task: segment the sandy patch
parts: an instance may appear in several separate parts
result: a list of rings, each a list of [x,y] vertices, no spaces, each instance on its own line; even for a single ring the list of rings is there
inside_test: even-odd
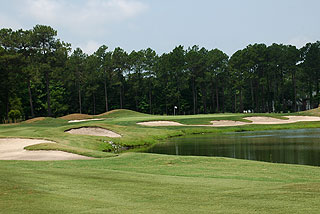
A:
[[[38,161],[61,160],[69,160],[88,159],[92,159],[92,158],[75,154],[59,151],[28,151],[24,149],[27,146],[43,143],[55,143],[51,141],[31,139],[9,138],[0,138],[0,160],[29,160]]]
[[[296,122],[305,122],[320,121],[320,117],[314,116],[284,116],[290,119],[289,120],[289,121]]]
[[[147,122],[143,122],[137,123],[138,125],[149,126],[182,126],[183,124],[177,122],[169,121],[149,121]]]
[[[269,117],[244,117],[246,118],[242,118],[250,121],[251,121],[253,122],[249,124],[267,124],[265,125],[270,124],[282,124],[293,123],[289,120],[285,120]]]
[[[250,124],[252,123],[248,123],[239,121],[223,120],[218,120],[220,121],[211,121],[212,125],[208,125],[208,126],[219,127],[236,126],[238,126]]]
[[[253,122],[250,124],[286,124],[298,122],[305,122],[320,121],[320,117],[312,116],[283,116],[289,119],[288,120],[284,120],[275,118],[267,117],[248,117],[244,118]]]
[[[79,135],[84,135],[99,136],[103,136],[107,137],[116,138],[122,137],[122,136],[114,132],[103,128],[95,127],[83,127],[81,128],[77,128],[66,131],[67,133]]]
[[[70,123],[74,123],[81,122],[90,121],[94,121],[105,120],[103,118],[99,119],[97,118],[95,119],[89,119],[75,120],[71,120],[67,122]]]

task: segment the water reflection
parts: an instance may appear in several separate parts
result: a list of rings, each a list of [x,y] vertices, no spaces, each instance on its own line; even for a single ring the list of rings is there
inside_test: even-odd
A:
[[[283,130],[258,132],[232,133],[220,136],[210,134],[202,135],[197,135],[175,138],[165,143],[157,144],[145,152],[176,155],[186,155],[209,156],[226,157],[280,163],[298,164],[307,165],[320,166],[320,129],[300,129],[298,130]]]

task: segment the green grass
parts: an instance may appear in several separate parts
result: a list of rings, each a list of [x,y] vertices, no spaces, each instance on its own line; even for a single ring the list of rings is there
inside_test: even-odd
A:
[[[320,196],[320,169],[316,167],[277,164],[222,158],[192,157],[185,157],[132,153],[127,153],[113,158],[79,161],[30,162],[26,161],[0,161],[0,213],[196,213],[307,213],[318,213]]]
[[[223,127],[219,128],[183,126],[171,127],[146,127],[135,124],[142,121],[169,120],[191,125],[196,124],[210,124],[210,121],[223,119],[243,121],[243,117],[252,116],[270,116],[282,119],[285,114],[223,114],[176,116],[170,116],[148,115],[126,110],[119,110],[99,116],[106,120],[77,123],[69,123],[63,119],[46,118],[35,122],[0,126],[0,137],[14,137],[37,138],[55,141],[58,144],[43,144],[27,147],[30,149],[61,150],[101,158],[92,160],[38,162],[26,161],[0,161],[0,213],[196,213],[319,213],[320,204],[320,169],[317,167],[277,164],[224,158],[172,156],[137,153],[126,153],[118,155],[104,151],[112,148],[106,141],[112,141],[117,144],[134,147],[153,144],[170,137],[198,133],[211,133],[222,134],[226,132],[236,132],[262,130],[305,128],[315,128],[320,127],[320,122],[303,122],[291,124],[273,125],[250,125],[235,127]],[[97,126],[107,128],[120,134],[124,137],[115,139],[103,137],[71,135],[63,131],[83,126]],[[311,115],[306,111],[303,115]]]

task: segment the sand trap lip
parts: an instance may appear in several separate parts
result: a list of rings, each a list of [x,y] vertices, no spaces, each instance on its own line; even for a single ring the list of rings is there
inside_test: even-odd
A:
[[[79,127],[81,128],[76,128],[70,129],[64,132],[66,132],[71,134],[82,135],[99,136],[109,137],[113,138],[117,138],[122,137],[122,136],[114,132],[104,128],[96,127]]]
[[[69,123],[75,123],[82,122],[91,121],[95,121],[106,120],[103,118],[98,118],[94,119],[87,119],[75,120],[71,120],[67,122]]]
[[[171,121],[157,121],[141,122],[136,124],[147,126],[188,126],[217,127],[238,126],[254,124],[262,124],[266,125],[270,124],[285,124],[299,122],[311,122],[320,121],[320,117],[314,116],[283,116],[289,119],[287,120],[280,119],[269,117],[260,116],[258,116],[253,117],[245,117],[244,119],[248,120],[253,122],[246,122],[227,120],[223,120],[211,121],[211,125],[186,125],[179,123]]]
[[[177,122],[171,121],[149,121],[147,122],[141,122],[137,123],[138,125],[149,126],[182,126],[183,124]]]
[[[33,139],[13,138],[0,138],[0,160],[25,160],[40,161],[63,160],[71,160],[88,159],[92,159],[92,158],[66,152],[58,151],[28,151],[24,149],[27,146],[43,143],[55,143],[55,142],[44,140]]]

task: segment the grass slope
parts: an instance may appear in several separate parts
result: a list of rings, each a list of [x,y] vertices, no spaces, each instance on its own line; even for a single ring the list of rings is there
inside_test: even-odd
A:
[[[148,116],[148,114],[146,114],[130,110],[126,109],[115,109],[117,110],[112,110],[95,116],[95,117],[100,118],[106,117],[107,118],[111,118],[128,117],[135,117],[144,116]]]
[[[158,213],[280,213],[318,213],[320,196],[320,170],[316,167],[276,164],[221,158],[193,157],[185,157],[132,153],[127,153],[114,158],[78,161],[33,162],[24,161],[0,161],[0,201],[1,213]]]
[[[301,112],[299,113],[303,115],[320,116],[320,107],[317,108]]]

